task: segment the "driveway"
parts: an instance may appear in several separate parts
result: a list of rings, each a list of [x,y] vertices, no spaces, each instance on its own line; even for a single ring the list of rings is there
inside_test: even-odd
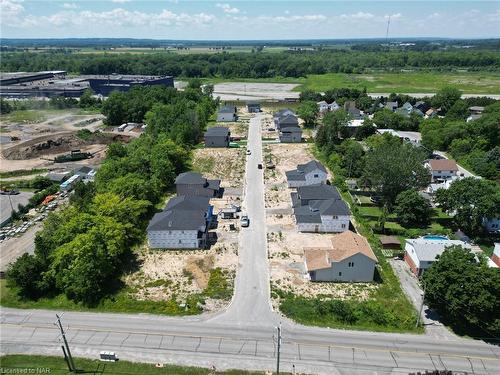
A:
[[[404,260],[400,260],[390,259],[389,261],[396,275],[399,279],[403,290],[417,311],[420,311],[423,295],[423,291],[417,279],[411,272],[408,266]],[[439,315],[434,311],[424,305],[422,312],[421,320],[424,325],[427,334],[438,339],[446,339],[455,338],[456,336],[443,325],[439,320]]]

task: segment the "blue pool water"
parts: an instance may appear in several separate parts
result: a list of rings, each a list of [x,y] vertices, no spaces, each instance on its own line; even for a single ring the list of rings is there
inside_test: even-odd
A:
[[[449,238],[447,236],[441,235],[426,235],[422,238],[429,240],[448,240]]]

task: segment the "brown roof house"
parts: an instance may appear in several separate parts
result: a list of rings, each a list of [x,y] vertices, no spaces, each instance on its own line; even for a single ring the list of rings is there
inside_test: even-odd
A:
[[[429,170],[431,174],[431,181],[434,182],[438,180],[445,180],[452,179],[457,176],[458,168],[457,164],[454,160],[446,159],[431,159],[426,162],[425,165]]]
[[[305,261],[304,262],[306,270],[309,274],[311,281],[364,282],[373,282],[374,274],[377,258],[365,238],[350,231],[345,232],[335,235],[331,239],[331,247],[323,248],[304,248]]]

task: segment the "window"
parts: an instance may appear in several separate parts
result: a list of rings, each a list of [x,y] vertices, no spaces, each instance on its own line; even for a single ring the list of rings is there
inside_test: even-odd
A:
[[[343,229],[346,228],[346,224],[342,224],[341,226]]]
[[[339,276],[342,276],[342,272],[339,272]]]
[[[314,178],[318,178],[320,176],[318,174],[314,174]]]
[[[348,267],[354,267],[354,262],[349,262],[348,265]]]
[[[334,215],[331,217],[334,219],[338,219],[338,216]]]

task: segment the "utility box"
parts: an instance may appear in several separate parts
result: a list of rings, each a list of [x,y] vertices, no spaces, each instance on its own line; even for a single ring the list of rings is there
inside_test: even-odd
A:
[[[118,361],[118,359],[115,353],[113,352],[101,351],[100,354],[100,359],[101,361],[114,362]]]

